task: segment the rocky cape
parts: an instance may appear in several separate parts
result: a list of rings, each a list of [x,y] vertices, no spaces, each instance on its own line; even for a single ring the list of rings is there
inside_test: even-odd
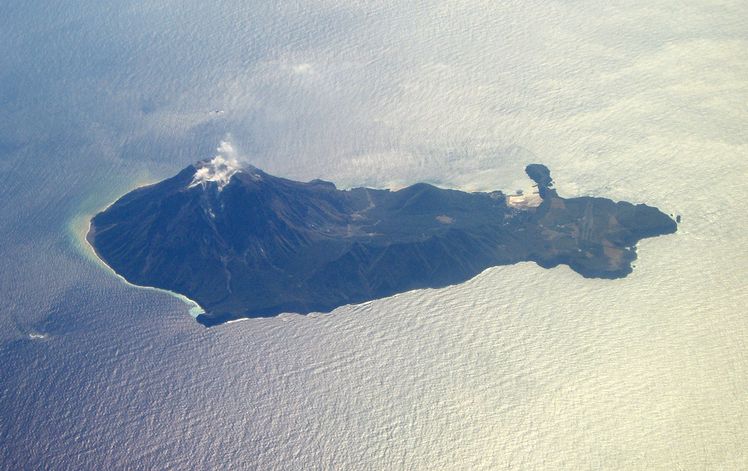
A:
[[[245,317],[266,317],[285,312],[326,312],[342,305],[362,302],[420,288],[437,288],[466,281],[489,267],[532,261],[547,269],[563,263],[586,278],[622,278],[631,272],[639,239],[676,232],[677,222],[654,207],[593,197],[561,198],[554,188],[549,169],[540,164],[529,165],[525,172],[536,182],[536,195],[506,195],[500,191],[468,193],[419,183],[397,191],[363,188],[340,190],[332,183],[320,180],[303,183],[273,176],[253,167],[212,160],[189,166],[173,177],[128,193],[92,219],[88,239],[99,257],[130,283],[169,290],[189,297],[205,310],[197,320],[207,326]]]

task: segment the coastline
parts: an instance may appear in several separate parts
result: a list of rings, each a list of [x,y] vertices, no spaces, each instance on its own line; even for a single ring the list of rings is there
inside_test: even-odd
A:
[[[156,287],[139,285],[130,282],[116,271],[101,258],[89,238],[92,231],[91,219],[97,214],[104,211],[118,201],[119,197],[104,207],[92,212],[83,212],[78,214],[70,220],[68,227],[73,240],[73,244],[80,253],[88,260],[95,263],[116,277],[130,287],[166,293],[178,299],[189,306],[189,314],[195,319],[200,315],[205,313],[204,309],[195,301],[182,294]],[[128,190],[125,194],[154,184],[154,182],[150,182]]]
[[[463,222],[451,243],[458,244],[465,241],[489,239],[499,245],[495,248],[489,244],[477,244],[481,249],[470,257],[484,256],[483,262],[471,257],[473,266],[456,263],[461,267],[456,276],[440,274],[441,278],[434,277],[427,279],[415,272],[415,281],[407,281],[409,288],[440,288],[467,281],[488,267],[514,264],[523,261],[530,261],[547,270],[563,264],[585,278],[617,279],[627,277],[633,270],[633,262],[637,259],[636,246],[641,239],[677,232],[677,223],[655,207],[588,196],[561,198],[553,188],[549,169],[542,164],[531,164],[526,167],[526,173],[538,188],[531,201],[519,194],[513,196],[523,198],[513,205],[511,201],[480,206],[476,210],[491,222],[492,226],[481,226],[473,232],[468,231],[477,215],[462,210]],[[159,183],[148,183],[134,188],[96,212],[88,206],[74,220],[77,241],[85,240],[85,245],[80,244],[88,255],[128,285],[146,289],[164,291],[190,306],[189,312],[197,322],[207,327],[249,317],[271,317],[283,312],[296,312],[302,314],[313,312],[329,312],[342,305],[387,297],[402,292],[395,286],[384,285],[376,291],[369,287],[367,280],[361,277],[361,288],[351,288],[351,296],[334,292],[328,295],[306,294],[307,300],[300,300],[288,295],[288,288],[280,277],[270,277],[266,284],[260,286],[275,294],[274,304],[261,300],[258,307],[256,297],[234,299],[218,312],[212,310],[217,306],[209,301],[213,296],[202,295],[198,288],[207,284],[192,284],[166,283],[166,285],[201,297],[209,304],[210,314],[195,301],[182,294],[157,286],[135,284],[114,269],[113,265],[119,266],[137,280],[149,283],[161,278],[142,277],[142,271],[152,266],[149,260],[139,260],[140,266],[131,267],[131,254],[122,253],[126,247],[132,249],[136,258],[142,254],[142,247],[150,247],[148,240],[142,241],[142,236],[151,234],[140,227],[134,237],[138,244],[116,239],[117,230],[129,230],[110,221],[93,224],[93,219],[97,219],[119,201],[124,201],[118,206],[149,205],[154,194],[158,196],[177,194],[182,198],[181,190],[186,183],[179,180],[175,186],[171,179]],[[433,201],[441,201],[431,194],[452,191],[423,184],[400,190],[404,196],[394,202],[411,201],[413,190],[424,193],[423,188],[429,188],[427,195]],[[312,188],[306,193],[299,191],[289,193],[288,199],[301,207],[307,202],[296,197],[301,194],[309,198],[312,191],[329,191],[328,187],[321,189],[316,181],[308,183],[296,182],[297,187]],[[328,255],[330,250],[314,253],[308,258],[313,262],[316,257],[334,268],[330,272],[337,276],[337,267],[347,268],[338,257],[327,263],[321,255]],[[406,255],[413,254],[417,263],[425,258],[420,253],[426,245],[419,246],[419,241],[407,241]],[[166,240],[180,240],[200,231],[202,227],[193,228],[190,221],[182,221],[187,227],[177,236],[165,235]],[[255,176],[264,176],[271,185],[275,178],[254,168],[251,181],[237,178],[237,185],[252,184]],[[384,255],[386,248],[378,255],[362,255],[357,263],[377,263]],[[401,193],[375,192],[376,198],[398,198]],[[430,210],[440,224],[452,224],[455,220],[449,216],[446,223],[440,219],[438,208]],[[245,202],[229,193],[228,202],[240,208]],[[514,215],[533,207],[538,208],[528,216],[514,219]],[[438,247],[435,253],[449,259],[454,258],[444,248]],[[527,230],[524,237],[509,237],[505,235],[509,229],[518,233]],[[493,200],[505,196],[501,191],[487,195]],[[192,174],[184,172],[196,167],[189,167],[177,175],[186,179]],[[372,196],[365,188],[369,200],[369,208],[374,207]],[[262,278],[268,271],[257,270],[256,278]],[[409,227],[397,213],[392,218]],[[103,223],[108,233],[99,233]],[[332,187],[337,196],[345,193]],[[354,250],[347,247],[345,240],[341,244],[345,250]],[[124,217],[132,217],[132,211],[125,212]],[[393,240],[397,241],[398,232],[393,232]],[[227,284],[228,293],[224,299],[233,293]],[[503,219],[495,218],[496,214],[504,214]],[[350,238],[351,226],[349,222],[347,230]],[[271,227],[269,234],[278,236]],[[598,213],[593,221],[593,208]],[[342,225],[339,234],[346,234]],[[112,195],[110,186],[106,199]],[[171,257],[164,263],[173,264]],[[215,218],[209,206],[206,210]],[[328,215],[327,211],[320,209],[321,214]],[[440,230],[441,226],[429,219]],[[264,220],[257,224],[263,228]],[[360,215],[360,210],[350,216]],[[306,288],[314,288],[311,283]]]

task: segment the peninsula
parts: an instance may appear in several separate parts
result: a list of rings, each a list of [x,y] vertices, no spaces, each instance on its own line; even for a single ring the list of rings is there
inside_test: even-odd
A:
[[[320,180],[300,182],[272,176],[256,168],[219,157],[189,166],[170,179],[131,191],[93,218],[87,238],[100,258],[131,283],[170,290],[194,300],[206,311],[196,319],[206,327],[241,318],[273,316],[285,312],[307,313],[329,311],[341,305],[358,303],[420,288],[436,288],[464,282],[489,267],[530,260],[547,269],[564,263],[584,277],[617,279],[631,273],[638,240],[675,232],[678,224],[655,207],[594,197],[562,198],[556,193],[549,169],[541,164],[527,165],[526,172],[535,183],[536,192],[524,195],[507,195],[500,191],[468,193],[420,183],[395,191],[365,188],[338,190],[333,183]]]

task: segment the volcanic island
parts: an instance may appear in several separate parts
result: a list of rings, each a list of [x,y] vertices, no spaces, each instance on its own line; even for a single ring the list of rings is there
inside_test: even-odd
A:
[[[677,232],[677,223],[655,207],[595,197],[563,198],[556,193],[549,169],[540,163],[526,166],[526,173],[535,183],[533,193],[508,195],[502,192],[465,192],[419,183],[396,191],[366,188],[338,189],[333,183],[321,180],[299,182],[270,175],[254,167],[218,156],[189,166],[171,178],[131,191],[92,218],[87,238],[101,260],[132,284],[165,289],[185,296],[198,303],[204,312],[196,318],[203,325],[212,326],[236,319],[273,316],[286,312],[300,313],[327,312],[340,306],[368,301],[415,289],[443,287],[464,282],[490,267],[532,261],[547,269],[564,264],[584,277],[614,279],[631,274],[638,240]]]

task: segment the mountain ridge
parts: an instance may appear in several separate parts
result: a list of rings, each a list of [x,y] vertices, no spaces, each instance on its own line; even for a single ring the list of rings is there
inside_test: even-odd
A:
[[[331,310],[341,305],[357,303],[419,288],[437,288],[466,281],[491,266],[533,261],[547,269],[564,263],[585,277],[620,278],[631,272],[631,262],[636,259],[635,246],[639,239],[676,232],[676,222],[656,208],[592,197],[562,198],[557,194],[548,168],[540,164],[527,165],[526,172],[537,185],[538,195],[507,195],[500,191],[468,193],[420,183],[395,191],[367,188],[337,189],[334,184],[319,179],[302,183],[274,176],[253,167],[215,158],[190,165],[171,178],[132,191],[92,218],[88,239],[99,257],[131,283],[165,289],[190,297],[206,311],[197,318],[206,327],[239,318],[272,316],[284,312],[306,313]]]

